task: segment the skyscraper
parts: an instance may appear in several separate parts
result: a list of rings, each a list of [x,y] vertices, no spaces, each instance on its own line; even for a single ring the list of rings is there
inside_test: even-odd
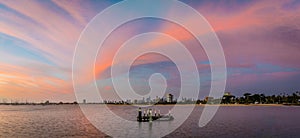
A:
[[[171,94],[167,94],[166,98],[167,96],[167,103],[169,103],[173,102],[173,95]]]

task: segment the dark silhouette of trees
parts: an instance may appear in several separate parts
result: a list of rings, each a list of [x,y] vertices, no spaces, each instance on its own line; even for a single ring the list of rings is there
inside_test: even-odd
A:
[[[298,92],[295,92],[290,95],[289,95],[285,93],[280,93],[279,95],[275,95],[267,96],[264,94],[255,94],[247,93],[243,94],[243,97],[236,97],[234,101],[235,103],[242,104],[253,104],[257,103],[264,104],[300,104],[300,92],[296,91]],[[224,103],[226,103],[226,100],[224,100]]]
[[[222,98],[222,99],[221,103],[226,104],[231,104],[235,103],[235,96],[231,95],[224,95]]]
[[[249,104],[250,102],[250,98],[249,98],[251,95],[251,93],[246,93],[244,94],[245,100],[245,104]]]

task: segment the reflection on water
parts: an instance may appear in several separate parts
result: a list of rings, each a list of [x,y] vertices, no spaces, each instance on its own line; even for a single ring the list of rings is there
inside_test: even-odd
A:
[[[206,126],[202,128],[198,127],[199,118],[203,107],[197,106],[191,116],[177,129],[165,137],[250,137],[299,137],[298,133],[300,130],[300,122],[299,118],[300,114],[300,107],[292,107],[280,106],[276,107],[252,106],[246,106],[240,107],[236,106],[232,107],[221,107],[211,122]],[[77,105],[53,105],[49,106],[0,106],[0,137],[106,137],[106,135],[98,130],[86,119]],[[152,124],[147,122],[136,122],[136,126],[133,126],[132,131],[136,132],[139,137],[149,137],[156,136],[156,133],[161,133],[155,129],[155,125],[161,122],[153,122]],[[135,120],[136,118],[136,109],[129,106],[113,106],[109,108],[124,119]],[[85,105],[94,110],[101,110],[102,105]],[[119,125],[112,122],[105,127],[110,129],[114,129],[114,125]],[[165,106],[159,106],[163,111],[168,109],[171,107]],[[113,119],[108,116],[102,115],[100,116],[109,119],[107,120]],[[145,135],[145,133],[151,131],[153,135]],[[172,125],[171,121],[168,125]],[[115,132],[122,131],[123,130],[118,130]]]
[[[90,124],[85,118],[81,112],[78,106],[74,105],[50,106],[31,106],[0,106],[0,137],[75,137],[88,137],[105,136]]]

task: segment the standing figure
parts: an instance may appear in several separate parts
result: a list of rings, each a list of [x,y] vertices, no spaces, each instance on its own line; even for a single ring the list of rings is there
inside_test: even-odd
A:
[[[138,121],[141,122],[142,122],[142,111],[141,107],[139,107],[138,112]]]
[[[152,109],[149,109],[149,122],[152,122],[153,118],[152,120]]]

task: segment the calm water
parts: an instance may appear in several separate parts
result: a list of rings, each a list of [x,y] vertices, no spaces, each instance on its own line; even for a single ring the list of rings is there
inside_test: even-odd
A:
[[[252,106],[230,107],[220,107],[216,115],[210,123],[203,128],[199,128],[198,125],[199,118],[203,107],[197,106],[189,118],[177,129],[165,137],[299,137],[300,125],[300,107],[278,106]],[[52,105],[48,106],[0,106],[0,137],[105,137],[107,136],[95,127],[85,118],[78,105]],[[129,106],[110,106],[110,109],[123,118],[130,120],[136,120],[136,108]],[[147,123],[137,123],[136,123],[138,127],[132,126],[133,127],[132,131],[139,131],[138,135],[130,137],[150,137],[143,132],[151,131],[155,137],[158,132]],[[104,107],[101,105],[84,105],[92,111],[100,111]],[[114,130],[117,123],[112,122],[109,124],[102,124],[106,128],[119,132],[124,130]],[[158,108],[165,112],[170,108],[170,106],[159,106]],[[101,118],[104,118],[108,120],[113,119],[109,116],[102,115]],[[172,126],[172,122],[168,124]],[[185,106],[180,107],[185,109]]]

